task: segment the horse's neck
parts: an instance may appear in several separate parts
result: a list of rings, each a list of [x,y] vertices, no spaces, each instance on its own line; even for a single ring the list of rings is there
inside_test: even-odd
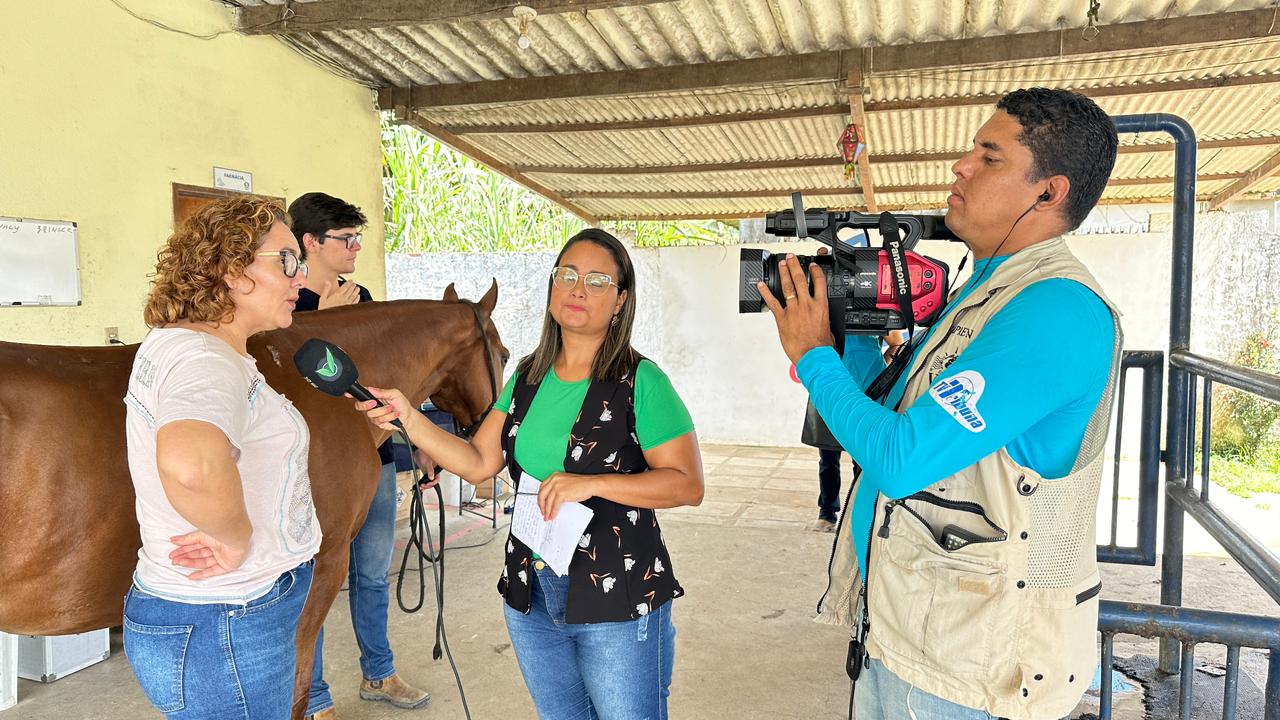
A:
[[[403,301],[368,307],[368,312],[360,312],[349,322],[335,325],[333,338],[357,363],[362,384],[378,387],[397,387],[409,395],[433,392],[443,377],[442,369],[454,353],[467,344],[478,334],[471,311],[463,304],[434,301]]]

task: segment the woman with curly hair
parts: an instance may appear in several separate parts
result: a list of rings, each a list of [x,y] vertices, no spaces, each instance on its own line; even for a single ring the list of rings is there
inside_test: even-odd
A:
[[[305,421],[289,402],[267,385],[245,347],[251,334],[288,326],[307,271],[283,210],[269,202],[244,196],[210,205],[183,223],[160,251],[144,317],[151,330],[137,351],[125,399],[128,454],[142,541],[134,582],[126,598],[123,623],[126,655],[149,701],[167,717],[197,720],[228,717],[277,720],[290,714],[295,667],[294,632],[310,586],[313,560],[321,541],[307,471],[309,436]]]

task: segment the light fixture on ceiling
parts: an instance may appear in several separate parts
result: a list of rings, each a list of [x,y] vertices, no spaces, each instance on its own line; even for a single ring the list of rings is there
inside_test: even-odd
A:
[[[528,49],[531,44],[529,32],[532,21],[537,17],[537,11],[531,7],[519,5],[513,9],[513,14],[519,24],[519,34],[516,45],[521,49]]]

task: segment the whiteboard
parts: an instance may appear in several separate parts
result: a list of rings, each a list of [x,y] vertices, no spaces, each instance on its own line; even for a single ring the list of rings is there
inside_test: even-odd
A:
[[[77,227],[74,222],[25,219],[0,216],[0,307],[66,305],[81,305],[81,298],[77,240]]]

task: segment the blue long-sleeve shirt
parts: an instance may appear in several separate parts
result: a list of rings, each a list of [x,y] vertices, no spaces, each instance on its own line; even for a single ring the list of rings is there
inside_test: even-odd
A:
[[[894,411],[905,390],[907,372],[894,385],[883,407],[865,396],[864,390],[884,366],[877,340],[865,336],[847,337],[843,360],[832,347],[813,348],[797,362],[797,373],[826,424],[863,471],[848,515],[863,578],[877,495],[895,499],[914,494],[1006,446],[1013,460],[1049,479],[1069,474],[1089,421],[1106,387],[1116,329],[1109,309],[1097,295],[1076,281],[1050,278],[1027,287],[996,314],[926,392],[902,414]],[[971,391],[980,385],[980,395],[944,403],[938,398],[953,399],[949,389],[962,386]],[[988,277],[1009,255],[980,264],[977,273]],[[977,286],[973,278],[962,287],[953,308]]]

